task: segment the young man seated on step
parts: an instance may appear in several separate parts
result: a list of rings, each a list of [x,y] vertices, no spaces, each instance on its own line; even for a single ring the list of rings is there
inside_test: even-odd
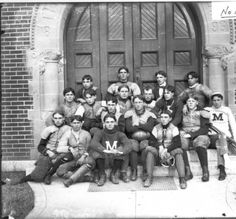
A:
[[[234,116],[230,108],[223,105],[223,95],[219,92],[214,92],[211,97],[212,103],[212,107],[206,107],[205,109],[209,111],[210,115],[210,123],[220,131],[217,133],[214,131],[210,129],[209,135],[211,142],[211,144],[209,148],[217,149],[217,162],[219,170],[220,170],[218,179],[221,181],[225,179],[226,177],[226,173],[225,168],[229,167],[230,165],[228,153],[228,146],[227,137],[231,137],[232,138],[236,141],[236,124]]]
[[[160,116],[161,122],[154,127],[152,131],[148,142],[148,146],[144,150],[143,176],[144,187],[148,187],[151,186],[153,179],[153,174],[155,163],[159,156],[162,164],[167,166],[175,164],[179,177],[180,188],[184,190],[187,186],[185,179],[185,168],[183,158],[183,152],[181,147],[181,143],[180,136],[178,128],[171,123],[172,118],[171,117],[171,112],[167,111],[163,111]],[[173,163],[167,163],[171,161]]]

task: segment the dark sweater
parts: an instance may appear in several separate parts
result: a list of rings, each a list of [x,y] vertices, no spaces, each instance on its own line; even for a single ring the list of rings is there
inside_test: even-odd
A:
[[[168,110],[171,112],[172,119],[171,123],[176,126],[177,126],[181,123],[183,114],[182,112],[183,108],[183,103],[181,101],[177,101],[177,99],[172,99],[168,100],[160,99],[161,100],[157,101],[155,106],[153,110],[152,111],[157,117],[160,115],[158,115],[161,111]]]
[[[125,154],[129,153],[131,150],[131,145],[130,141],[125,134],[115,129],[111,130],[109,130],[105,128],[105,129],[102,130],[98,130],[94,135],[90,144],[90,148],[102,154],[103,150],[108,149],[109,151],[109,148],[107,148],[108,145],[113,146],[116,144],[117,145],[115,149],[116,149],[124,153]]]

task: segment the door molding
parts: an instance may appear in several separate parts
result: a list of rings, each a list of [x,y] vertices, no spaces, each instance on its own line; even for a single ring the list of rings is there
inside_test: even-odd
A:
[[[38,144],[40,133],[44,126],[44,121],[42,103],[43,99],[46,95],[42,93],[42,84],[40,72],[44,60],[47,56],[47,52],[53,52],[61,55],[60,63],[61,63],[60,71],[58,77],[59,90],[58,97],[60,103],[63,101],[62,92],[65,86],[66,69],[65,44],[65,40],[66,26],[73,8],[74,4],[69,3],[59,4],[39,4],[35,4],[35,9],[32,16],[30,34],[31,45],[29,49],[26,53],[27,59],[27,65],[32,75],[32,81],[29,81],[30,89],[30,93],[33,97],[33,109],[29,113],[29,119],[33,120],[34,134],[34,145]],[[209,7],[210,9],[211,5],[205,2],[203,3],[191,3],[189,6],[198,19],[199,27],[201,31],[202,45],[203,47],[208,41],[208,37],[209,29],[208,22],[210,19]],[[36,149],[32,153],[32,159],[37,154]],[[207,69],[203,67],[203,75],[207,74]]]

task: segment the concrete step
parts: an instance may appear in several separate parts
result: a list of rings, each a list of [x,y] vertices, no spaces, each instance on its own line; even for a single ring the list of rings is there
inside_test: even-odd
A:
[[[201,176],[202,174],[202,168],[201,168],[197,153],[193,150],[189,151],[188,150],[188,155],[191,169],[194,176]],[[218,175],[219,173],[219,171],[217,167],[217,154],[216,150],[212,149],[208,149],[210,150],[207,150],[208,156],[208,164],[210,175]],[[171,167],[167,168],[160,166],[155,166],[154,172],[154,176],[176,176],[177,178],[178,174],[177,171],[175,167]],[[231,164],[230,168],[227,168],[226,171],[228,175],[231,175],[236,174],[236,156],[232,156],[231,154],[230,158]],[[142,172],[142,168],[140,165],[138,172],[139,176]]]
[[[27,174],[31,173],[34,168],[34,166],[35,160],[32,160],[28,161],[2,161],[2,171],[26,171],[26,175]],[[189,151],[188,154],[189,159],[192,172],[194,176],[198,176],[202,175],[202,171],[197,154],[195,151]],[[216,150],[209,149],[207,152],[208,152],[208,162],[210,175],[217,175],[219,174],[219,170],[217,168],[217,155]],[[154,176],[178,176],[177,172],[175,167],[166,168],[161,166],[155,166],[154,171]],[[236,156],[230,156],[231,164],[231,168],[227,169],[226,170],[226,171],[228,175],[236,175]],[[142,166],[138,166],[138,175],[140,176],[142,172]],[[128,174],[130,174],[130,170],[128,170]]]

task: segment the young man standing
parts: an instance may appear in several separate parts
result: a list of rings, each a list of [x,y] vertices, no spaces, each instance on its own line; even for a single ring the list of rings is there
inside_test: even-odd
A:
[[[157,101],[163,97],[165,87],[167,86],[167,73],[164,71],[159,71],[155,73],[155,75],[157,82],[155,85],[154,92],[154,97],[156,101]]]
[[[126,84],[129,88],[129,97],[132,97],[136,95],[140,95],[141,93],[141,91],[139,87],[136,83],[129,81],[128,80],[129,76],[129,72],[128,68],[124,67],[122,67],[118,69],[118,74],[117,76],[119,81],[115,83],[110,85],[107,90],[107,92],[108,94],[116,96],[118,93],[118,87],[123,84]]]
[[[93,85],[93,79],[91,75],[84,75],[82,78],[82,86],[78,91],[76,95],[76,100],[81,103],[85,103],[86,102],[85,99],[85,95],[84,95],[86,90],[91,89],[92,89],[96,92],[97,100],[100,100],[101,96],[99,89],[97,87]]]
[[[221,133],[217,133],[213,131],[210,131],[209,134],[211,140],[211,144],[210,148],[217,148],[218,167],[220,171],[218,180],[219,179],[220,181],[225,179],[226,177],[225,166],[227,167],[227,161],[229,160],[228,153],[228,147],[226,137],[233,137],[234,140],[236,140],[236,124],[235,119],[230,108],[225,106],[223,106],[223,96],[220,92],[216,92],[212,94],[211,98],[213,106],[211,107],[206,107],[205,109],[209,111],[210,115],[210,123],[219,130],[220,130]]]
[[[212,96],[212,91],[206,86],[199,83],[200,77],[198,73],[193,71],[187,73],[186,77],[188,82],[188,88],[183,91],[179,96],[179,100],[183,102],[185,102],[189,95],[194,95],[198,97],[198,102],[199,102],[198,106],[202,108],[208,106],[209,106],[210,100],[211,94]]]

